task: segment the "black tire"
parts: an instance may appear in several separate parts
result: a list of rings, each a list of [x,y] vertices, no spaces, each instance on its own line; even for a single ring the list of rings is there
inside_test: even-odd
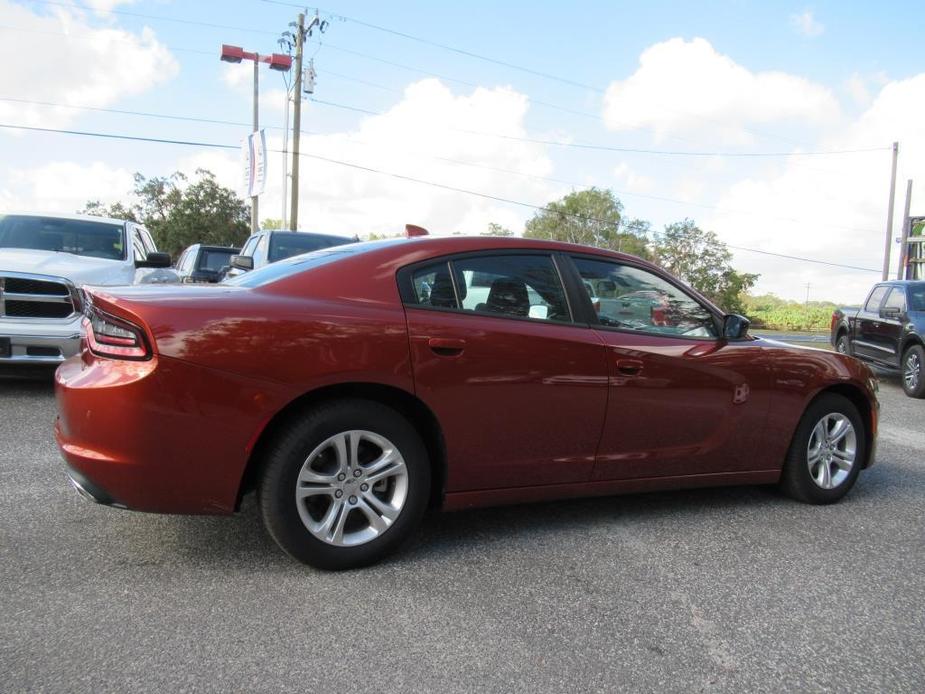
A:
[[[913,344],[906,349],[902,357],[900,374],[904,391],[907,396],[914,398],[925,398],[925,350],[921,345]],[[911,375],[910,370],[915,370]]]
[[[258,490],[258,499],[264,523],[269,533],[281,548],[297,560],[321,569],[340,570],[362,567],[374,563],[398,549],[403,542],[409,539],[420,523],[428,504],[430,494],[431,470],[426,449],[414,427],[398,412],[377,402],[358,399],[344,399],[324,404],[289,418],[265,450],[263,468]],[[372,539],[354,546],[336,546],[314,536],[302,520],[295,494],[303,464],[316,448],[333,436],[354,430],[364,430],[385,438],[398,450],[404,461],[407,475],[407,492],[397,517],[384,531]]]
[[[837,352],[848,355],[852,355],[852,350],[850,341],[848,338],[846,333],[842,333],[837,338],[835,347]]]
[[[843,396],[832,393],[822,395],[812,402],[805,412],[798,425],[784,464],[779,489],[789,496],[802,502],[814,504],[824,504],[833,503],[841,499],[854,485],[866,458],[868,448],[867,433],[860,415],[854,404]],[[833,488],[825,489],[818,484],[811,473],[808,458],[808,448],[814,428],[825,417],[831,414],[840,414],[846,416],[853,428],[855,439],[855,456],[853,465],[845,478]]]

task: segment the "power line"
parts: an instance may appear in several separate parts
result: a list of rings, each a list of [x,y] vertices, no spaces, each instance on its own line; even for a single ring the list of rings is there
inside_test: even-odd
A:
[[[496,195],[475,191],[417,178],[410,176],[309,153],[301,152],[300,156],[374,174],[445,190],[547,212],[549,206],[542,206]],[[47,128],[0,123],[0,128],[121,140],[232,150],[238,150],[240,146],[218,143],[124,135],[63,129]],[[729,247],[738,250],[834,267],[879,273],[879,270],[803,257],[783,254],[726,244]],[[611,221],[555,210],[556,214],[582,221],[613,225]],[[270,150],[279,154],[282,150]]]
[[[610,152],[667,156],[706,157],[730,157],[743,158],[825,156],[854,154],[887,151],[891,147],[878,147],[855,149],[816,151],[770,152],[743,152],[660,150],[640,148],[619,147],[599,144],[572,142],[525,137],[453,128],[452,130],[472,135],[483,136],[534,144]],[[383,112],[312,98],[311,102],[335,108],[371,115],[382,116]]]
[[[105,14],[119,15],[142,19],[167,22],[186,25],[263,34],[278,36],[280,32],[248,27],[234,26],[202,21],[185,19],[160,15],[153,15],[113,8],[105,11]],[[62,2],[58,0],[30,0],[36,4],[58,6],[71,9],[78,9],[95,13],[99,10],[93,7],[70,2]]]

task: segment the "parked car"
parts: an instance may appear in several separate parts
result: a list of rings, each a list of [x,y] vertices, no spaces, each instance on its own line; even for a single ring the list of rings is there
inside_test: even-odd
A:
[[[925,376],[923,369],[925,358],[925,280],[881,282],[874,286],[860,310],[846,312],[840,308],[832,313],[830,341],[838,352],[851,355],[883,369],[900,372],[904,391],[909,397],[925,398]]]
[[[292,256],[339,245],[356,242],[359,238],[297,231],[275,231],[261,231],[249,237],[242,248],[240,254],[232,258],[231,267],[225,276],[230,278]]]
[[[240,250],[236,248],[194,244],[184,250],[176,264],[176,270],[179,276],[179,281],[187,283],[195,283],[199,282],[214,283],[221,280],[230,267],[232,256],[239,254]]]
[[[176,282],[178,277],[170,268],[170,255],[159,253],[149,233],[143,226],[129,221],[81,215],[0,214],[0,364],[56,364],[78,352],[81,312],[80,287],[85,284],[101,285]]]
[[[212,287],[89,289],[87,340],[80,356],[58,367],[56,437],[77,490],[103,504],[161,513],[233,513],[248,490],[257,490],[262,517],[271,535],[289,555],[318,567],[341,569],[375,562],[410,537],[429,505],[446,509],[697,486],[776,483],[799,501],[822,504],[839,500],[874,459],[878,414],[877,381],[869,367],[849,356],[751,337],[747,320],[722,310],[660,269],[640,259],[604,250],[547,241],[482,237],[435,237],[349,244],[283,260]],[[667,294],[678,317],[673,325],[621,327],[601,321],[583,284],[606,277],[632,290]]]

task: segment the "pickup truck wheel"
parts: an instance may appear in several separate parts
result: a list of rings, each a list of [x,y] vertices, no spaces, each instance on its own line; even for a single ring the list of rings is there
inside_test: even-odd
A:
[[[841,395],[830,393],[821,396],[808,407],[799,423],[784,465],[780,484],[781,490],[791,497],[806,503],[819,504],[833,503],[842,498],[853,486],[863,465],[867,450],[866,431],[857,409],[851,401]]]
[[[291,419],[268,446],[258,496],[265,527],[276,542],[291,556],[317,568],[333,570],[356,568],[373,563],[397,549],[419,525],[427,506],[430,490],[430,466],[425,446],[412,425],[396,411],[378,402],[347,398],[319,406]]]
[[[921,398],[925,397],[925,374],[923,374],[923,368],[925,368],[925,351],[921,345],[916,344],[907,348],[902,357],[902,383],[905,393],[909,396],[915,398]]]
[[[850,355],[852,354],[850,342],[846,334],[841,334],[838,338],[836,342],[836,351],[843,354]]]

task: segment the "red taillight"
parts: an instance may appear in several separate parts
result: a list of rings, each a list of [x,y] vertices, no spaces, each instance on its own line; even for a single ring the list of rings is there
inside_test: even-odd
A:
[[[150,358],[151,354],[142,330],[138,327],[124,320],[98,311],[94,309],[83,321],[88,346],[91,352],[97,355],[115,359],[144,360]]]

